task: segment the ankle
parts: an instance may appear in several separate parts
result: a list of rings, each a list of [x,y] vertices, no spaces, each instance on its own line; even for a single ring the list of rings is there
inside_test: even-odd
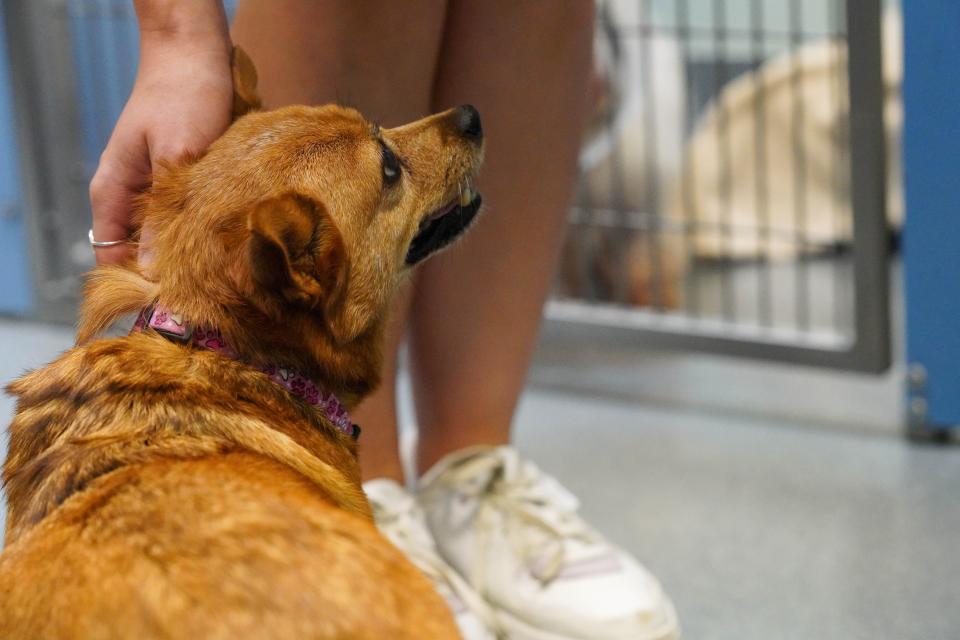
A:
[[[495,447],[510,444],[508,436],[501,437],[493,437],[485,439],[472,439],[468,441],[455,441],[440,443],[421,442],[417,451],[416,462],[417,478],[421,477],[425,474],[438,462],[449,455],[472,447],[483,446]]]

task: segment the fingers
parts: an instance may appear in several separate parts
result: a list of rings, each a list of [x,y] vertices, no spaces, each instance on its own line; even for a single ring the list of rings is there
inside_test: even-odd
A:
[[[133,232],[132,213],[136,196],[146,185],[147,175],[128,167],[118,166],[109,160],[106,152],[90,185],[90,197],[93,214],[92,226],[94,239],[100,242],[120,240],[129,238]],[[135,257],[133,244],[123,244],[113,247],[93,248],[98,265],[106,265],[119,264]]]
[[[171,50],[160,56],[155,49],[152,66],[141,64],[133,91],[115,127],[90,186],[95,241],[106,242],[129,238],[135,230],[134,212],[138,198],[150,185],[152,174],[165,163],[177,163],[187,156],[199,154],[227,129],[230,123],[233,105],[233,88],[229,57],[223,51],[213,54],[193,53]],[[94,248],[99,265],[116,264],[139,256],[142,266],[150,262],[149,247],[150,233],[141,233],[139,247],[128,245]]]

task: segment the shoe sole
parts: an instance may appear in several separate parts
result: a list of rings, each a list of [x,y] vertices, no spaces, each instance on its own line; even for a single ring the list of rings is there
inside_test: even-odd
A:
[[[551,631],[535,628],[506,611],[502,609],[495,609],[495,615],[500,627],[505,633],[504,640],[584,640],[581,636],[575,636],[561,635]],[[652,629],[643,636],[633,636],[605,637],[601,640],[680,640],[681,634],[677,618],[671,605],[667,612],[667,619],[658,629]]]

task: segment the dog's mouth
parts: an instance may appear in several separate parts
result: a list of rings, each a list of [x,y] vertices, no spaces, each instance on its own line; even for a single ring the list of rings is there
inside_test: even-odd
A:
[[[460,187],[459,195],[447,204],[427,216],[421,221],[419,229],[408,250],[406,260],[406,265],[414,265],[448,245],[463,233],[472,223],[481,206],[482,200],[479,194],[474,192],[469,185]]]

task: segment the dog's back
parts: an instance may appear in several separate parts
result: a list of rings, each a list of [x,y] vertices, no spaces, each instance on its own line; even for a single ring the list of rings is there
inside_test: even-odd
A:
[[[315,417],[306,419],[289,403],[278,402],[280,389],[245,366],[205,352],[190,352],[159,337],[142,335],[93,343],[70,351],[56,362],[15,382],[9,390],[20,397],[4,477],[9,497],[7,547],[0,558],[0,638],[457,638],[450,615],[427,581],[378,532],[369,519],[366,502],[356,489],[356,466],[333,430]]]

